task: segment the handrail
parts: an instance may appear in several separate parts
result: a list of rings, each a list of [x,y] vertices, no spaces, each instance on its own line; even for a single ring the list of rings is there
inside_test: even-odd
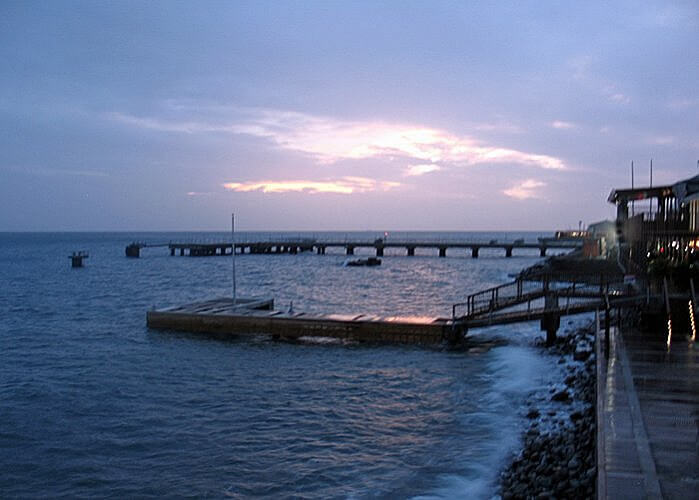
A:
[[[492,316],[493,312],[527,302],[527,309],[531,311],[531,301],[542,298],[547,292],[552,292],[559,297],[566,297],[566,310],[571,308],[571,298],[588,298],[616,296],[622,295],[621,292],[609,290],[609,281],[601,278],[599,285],[586,282],[569,282],[566,286],[557,288],[554,283],[547,280],[543,282],[535,282],[519,278],[514,281],[479,291],[468,296],[465,302],[453,303],[452,308],[452,318],[457,319],[457,309],[466,307],[466,314],[460,317],[473,317],[488,313]]]

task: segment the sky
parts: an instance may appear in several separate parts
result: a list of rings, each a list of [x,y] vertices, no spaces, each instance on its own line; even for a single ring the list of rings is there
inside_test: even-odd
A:
[[[226,230],[233,211],[240,230],[549,230],[571,228],[613,217],[614,207],[605,201],[611,189],[630,186],[633,160],[636,186],[649,183],[649,162],[653,159],[653,184],[672,183],[699,173],[699,2],[665,0],[598,2],[522,1],[213,1],[1,1],[0,10],[0,231],[61,231]]]

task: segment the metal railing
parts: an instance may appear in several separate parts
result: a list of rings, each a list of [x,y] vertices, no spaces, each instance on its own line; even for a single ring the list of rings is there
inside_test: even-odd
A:
[[[452,318],[464,317],[471,318],[526,303],[528,312],[532,307],[532,302],[542,298],[549,294],[555,295],[557,304],[559,299],[564,298],[566,302],[564,309],[567,310],[579,300],[598,298],[606,295],[621,296],[623,292],[610,290],[609,282],[600,279],[599,283],[579,282],[572,282],[562,283],[545,280],[540,282],[517,279],[515,281],[477,292],[468,296],[465,302],[456,303],[452,305]],[[465,308],[465,314],[458,313]]]

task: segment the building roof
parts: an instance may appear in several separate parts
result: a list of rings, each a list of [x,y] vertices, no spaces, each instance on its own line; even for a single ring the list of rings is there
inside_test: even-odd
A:
[[[680,205],[699,199],[699,174],[689,179],[677,183],[672,186],[674,194]]]
[[[618,204],[624,202],[635,201],[656,198],[673,196],[672,186],[668,185],[667,186],[647,187],[638,188],[618,189],[612,190],[608,198],[608,202],[611,203]]]
[[[668,185],[652,187],[645,187],[622,189],[613,189],[608,198],[608,202],[616,204],[632,201],[644,200],[646,199],[676,197],[680,205],[699,198],[699,175],[676,183],[672,185]]]
[[[602,233],[610,231],[616,231],[616,222],[609,220],[604,220],[598,222],[589,224],[587,228],[589,232],[596,233]]]

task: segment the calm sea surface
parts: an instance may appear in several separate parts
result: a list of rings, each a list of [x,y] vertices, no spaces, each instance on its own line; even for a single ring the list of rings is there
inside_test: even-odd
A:
[[[126,259],[123,249],[130,241],[229,240],[225,233],[91,233],[0,234],[0,497],[193,497],[408,498],[412,497],[487,498],[494,493],[498,470],[517,445],[524,421],[519,407],[557,375],[556,363],[532,347],[533,339],[541,336],[535,323],[474,331],[474,341],[499,340],[497,348],[456,352],[445,349],[327,342],[276,342],[264,337],[223,341],[204,336],[148,330],[144,321],[148,308],[231,295],[231,257],[170,257],[166,248],[143,249],[140,259]],[[451,305],[478,289],[508,281],[508,275],[539,261],[538,251],[516,250],[513,259],[503,258],[504,250],[481,250],[479,259],[471,259],[469,250],[450,250],[446,259],[427,249],[408,259],[404,249],[387,251],[382,267],[347,268],[344,254],[247,255],[236,258],[239,295],[273,296],[279,307],[318,312],[449,316]],[[536,233],[413,233],[421,239],[536,240]],[[89,250],[85,269],[71,269],[68,255],[75,250]],[[380,237],[373,233],[308,233],[312,238]],[[389,239],[402,240],[407,234],[390,233]]]

